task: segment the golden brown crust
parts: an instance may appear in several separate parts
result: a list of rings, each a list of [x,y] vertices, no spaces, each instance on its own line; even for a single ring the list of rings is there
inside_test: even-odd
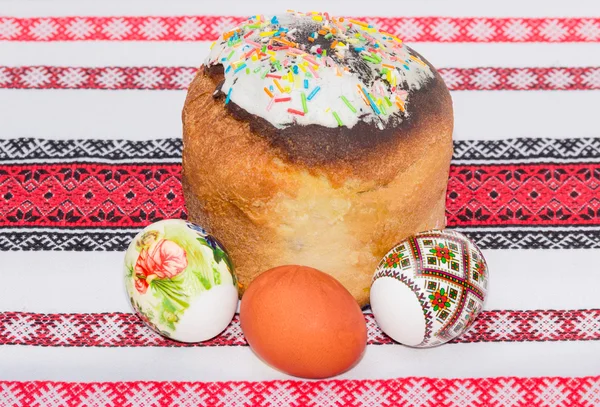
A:
[[[212,98],[219,81],[218,75],[209,76],[202,68],[190,86],[183,112],[184,135],[183,168],[184,192],[190,220],[204,226],[222,242],[231,254],[241,283],[245,286],[259,273],[283,264],[299,264],[313,267],[333,275],[347,287],[362,306],[367,304],[370,280],[381,257],[398,241],[415,232],[444,225],[445,192],[452,149],[453,116],[450,96],[438,73],[430,84],[411,95],[411,121],[404,126],[397,128],[392,135],[378,140],[371,133],[364,141],[353,143],[342,130],[336,129],[332,138],[312,137],[308,128],[287,142],[278,141],[277,135],[268,131],[256,132],[261,126],[251,128],[252,120],[237,120],[221,100]]]

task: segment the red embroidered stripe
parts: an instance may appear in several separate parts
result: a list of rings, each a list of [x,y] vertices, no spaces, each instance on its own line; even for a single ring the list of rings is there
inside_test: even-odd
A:
[[[600,404],[600,377],[548,377],[528,378],[506,377],[457,379],[446,379],[415,377],[369,380],[325,380],[303,381],[298,380],[251,382],[99,382],[16,382],[0,381],[0,404],[11,406],[15,405],[30,406],[76,406],[99,405],[97,400],[102,400],[102,405],[121,406],[160,406],[261,406],[274,405],[294,407],[323,405],[324,400],[335,405],[363,407],[384,406],[425,406],[550,407],[563,407],[570,406],[593,407]]]
[[[13,312],[0,313],[0,345],[10,345],[96,347],[200,347],[223,346],[247,346],[237,315],[227,329],[219,336],[209,341],[198,344],[187,344],[171,341],[155,333],[143,324],[137,315],[126,313],[66,314],[44,314]],[[471,329],[452,343],[492,342],[570,341],[600,340],[600,309],[582,310],[484,311],[478,318]],[[368,345],[385,345],[395,343],[380,330],[371,314],[365,314],[368,331]]]
[[[495,165],[451,166],[446,206],[448,224],[454,226],[525,225],[583,225],[600,224],[600,202],[598,198],[600,191],[600,164],[537,164],[535,165]]]
[[[179,164],[148,164],[132,165],[84,164],[67,164],[17,165],[0,165],[0,226],[73,227],[141,227],[160,219],[186,217],[181,185]],[[481,165],[455,165],[451,167],[447,198],[447,218],[449,226],[560,225],[600,225],[600,163],[590,164]]]
[[[176,164],[152,165],[117,165],[78,164],[74,165],[7,165],[0,168],[0,225],[27,226],[48,226],[75,227],[80,226],[117,227],[139,227],[160,219],[185,217],[184,206],[180,176],[181,166]]]
[[[66,17],[28,18],[0,17],[0,40],[11,41],[207,41],[214,41],[222,31],[244,21],[244,17],[222,16],[176,16]],[[420,42],[598,42],[600,38],[600,18],[503,18],[483,17],[473,18],[451,17],[358,17],[384,30],[395,34],[405,41]]]
[[[8,67],[0,65],[0,88],[19,89],[97,89],[120,90],[130,89],[141,90],[185,90],[195,75],[196,67],[87,67],[31,66]],[[519,68],[479,67],[477,68],[443,68],[439,70],[449,89],[455,91],[466,90],[600,90],[600,67],[571,67]]]

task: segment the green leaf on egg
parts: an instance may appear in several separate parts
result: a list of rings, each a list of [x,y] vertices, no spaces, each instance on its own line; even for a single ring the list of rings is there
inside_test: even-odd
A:
[[[196,274],[199,280],[202,284],[205,289],[208,290],[212,287],[211,283],[205,276],[200,274]]]
[[[197,238],[198,242],[204,246],[205,246],[211,249],[213,253],[213,257],[214,259],[217,263],[221,263],[223,260],[225,263],[233,274],[233,264],[231,263],[227,253],[220,248],[218,247],[214,248],[209,245],[207,241],[203,238]]]
[[[150,284],[156,294],[163,297],[163,302],[166,298],[177,304],[182,308],[188,308],[189,304],[187,301],[187,296],[184,291],[182,281],[179,279],[153,279]]]
[[[215,285],[220,285],[221,283],[221,274],[219,270],[215,267],[213,265],[213,277]]]

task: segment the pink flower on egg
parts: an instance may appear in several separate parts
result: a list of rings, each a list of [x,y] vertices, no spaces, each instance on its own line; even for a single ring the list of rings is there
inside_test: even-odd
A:
[[[149,248],[142,250],[137,260],[135,267],[136,274],[142,274],[149,276],[154,274],[158,278],[172,278],[181,273],[187,266],[187,259],[185,250],[176,243],[169,240],[164,239],[152,244]]]
[[[141,279],[140,276],[136,274],[136,277],[134,278],[136,291],[137,290],[140,294],[145,294],[149,286],[149,285],[145,279],[145,275],[144,277],[143,275]]]
[[[145,246],[141,251],[134,267],[135,275],[135,288],[142,294],[146,292],[150,282],[155,278],[163,279],[168,278],[173,278],[185,270],[188,264],[185,250],[176,243],[169,240],[164,239],[152,242],[149,246]]]

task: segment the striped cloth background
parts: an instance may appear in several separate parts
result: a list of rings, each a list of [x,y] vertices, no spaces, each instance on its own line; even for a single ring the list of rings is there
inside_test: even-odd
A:
[[[252,353],[242,335],[237,316],[222,336],[194,346],[171,342],[154,334],[132,314],[122,286],[122,255],[131,237],[142,227],[158,219],[186,216],[180,181],[181,112],[186,88],[219,31],[247,15],[294,9],[322,9],[323,1],[293,1],[275,7],[265,0],[206,2],[153,0],[148,1],[0,0],[0,406],[253,406],[523,406],[600,406],[600,95],[600,4],[594,1],[504,1],[500,4],[472,0],[346,1],[327,4],[329,13],[363,18],[397,34],[438,67],[451,91],[455,108],[455,149],[447,197],[448,225],[471,236],[485,252],[492,275],[486,310],[467,334],[437,349],[416,350],[397,345],[382,333],[366,310],[369,339],[365,357],[357,367],[334,380],[304,381],[288,377],[262,364]]]

